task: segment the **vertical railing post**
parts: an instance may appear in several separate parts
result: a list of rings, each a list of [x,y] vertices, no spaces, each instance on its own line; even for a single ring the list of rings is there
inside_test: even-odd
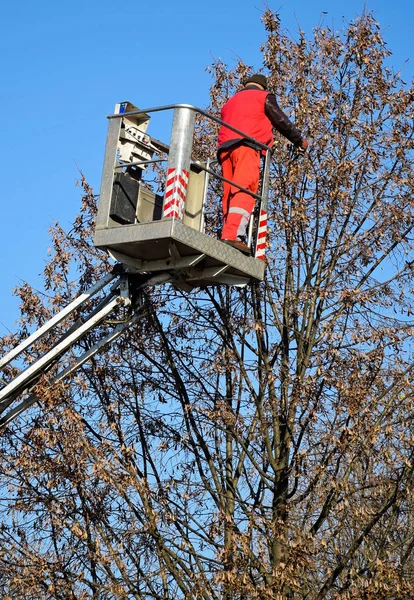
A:
[[[200,221],[200,226],[199,230],[204,233],[205,229],[205,223],[206,203],[208,190],[210,175],[208,171],[210,168],[212,163],[215,159],[208,158],[206,162],[206,166],[207,170],[205,174],[202,203],[202,213]]]
[[[256,259],[265,260],[266,241],[267,231],[267,210],[269,186],[270,166],[272,155],[271,151],[267,150],[266,152],[263,171],[261,197],[257,229],[256,246],[254,255]]]
[[[184,208],[189,176],[195,119],[195,112],[191,108],[183,107],[176,107],[174,112],[168,162],[166,187],[163,208],[163,218],[177,218],[182,220],[184,215]]]
[[[117,151],[122,121],[122,118],[111,118],[109,120],[105,151],[104,161],[101,184],[96,224],[96,229],[100,229],[108,227],[111,200],[113,187],[114,173],[117,157]],[[115,115],[124,112],[124,104],[117,103],[115,107]]]

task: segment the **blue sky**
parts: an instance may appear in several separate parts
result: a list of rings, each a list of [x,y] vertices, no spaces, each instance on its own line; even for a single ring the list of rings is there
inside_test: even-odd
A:
[[[257,68],[261,66],[260,46],[266,39],[260,18],[266,4],[261,0],[211,0],[207,3],[195,3],[188,0],[116,3],[108,0],[63,0],[59,2],[22,0],[18,3],[6,2],[0,10],[0,56],[1,78],[0,111],[2,123],[0,129],[1,199],[0,269],[1,273],[0,335],[14,329],[18,313],[18,300],[12,296],[12,288],[23,280],[39,288],[49,245],[48,228],[55,219],[68,229],[80,207],[80,190],[74,186],[81,169],[97,193],[99,188],[107,124],[106,115],[112,112],[115,102],[129,100],[142,108],[184,101],[202,107],[207,105],[210,76],[205,70],[215,57],[232,65],[238,57]],[[296,36],[299,26],[309,35],[321,19],[337,30],[363,11],[364,1],[333,2],[329,0],[279,0],[268,5],[280,14],[283,26]],[[407,82],[413,77],[413,64],[404,62],[412,57],[412,25],[414,10],[408,0],[369,0],[366,4],[380,23],[386,40],[393,53],[391,62],[395,69],[401,69]],[[156,137],[167,140],[169,132],[150,131]]]

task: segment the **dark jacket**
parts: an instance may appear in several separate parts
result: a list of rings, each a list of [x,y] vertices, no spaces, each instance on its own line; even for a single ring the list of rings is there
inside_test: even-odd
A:
[[[300,145],[303,138],[301,133],[289,119],[279,106],[275,96],[252,85],[247,86],[230,98],[222,108],[221,115],[223,121],[235,127],[251,137],[266,145],[271,145],[273,141],[272,128],[277,130],[296,146]],[[240,135],[221,125],[218,140],[218,154],[236,145],[246,145],[254,147],[254,143],[245,139]]]

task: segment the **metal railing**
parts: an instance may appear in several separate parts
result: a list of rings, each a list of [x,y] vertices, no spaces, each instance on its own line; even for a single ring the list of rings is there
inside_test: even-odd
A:
[[[169,173],[189,173],[192,166],[207,173],[203,193],[201,210],[202,216],[199,227],[203,232],[206,199],[208,194],[209,176],[228,183],[251,196],[260,203],[258,212],[267,211],[267,200],[269,184],[269,173],[272,148],[264,144],[204,110],[189,104],[174,104],[122,112],[122,104],[118,104],[119,112],[108,115],[109,123],[107,147],[105,155],[104,171],[102,182],[100,204],[105,204],[106,210],[98,211],[97,227],[108,227],[108,221],[110,197],[112,191],[113,175],[115,169],[131,167],[146,167],[157,163],[168,162],[167,169],[167,178]],[[195,114],[199,114],[221,126],[226,127],[254,145],[264,153],[264,161],[261,176],[261,186],[260,193],[254,193],[237,183],[224,177],[211,168],[218,162],[216,158],[209,158],[206,163],[191,160],[195,120]],[[129,162],[119,162],[114,151],[114,141],[118,142],[121,128],[121,120],[136,117],[145,117],[151,114],[170,110],[174,110],[170,142],[169,146],[163,145],[169,158],[156,158],[149,160],[133,160]],[[163,219],[170,215],[174,218],[181,218],[184,213],[184,201],[182,197],[182,190],[176,189],[169,191],[168,184],[163,205]],[[176,204],[176,210],[166,214],[166,202]],[[252,242],[253,220],[253,214],[249,226],[248,244]]]

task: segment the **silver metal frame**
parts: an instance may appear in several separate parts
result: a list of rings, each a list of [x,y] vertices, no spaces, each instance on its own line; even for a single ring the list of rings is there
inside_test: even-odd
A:
[[[94,242],[97,247],[105,249],[114,255],[130,257],[128,264],[133,262],[137,265],[142,261],[149,263],[148,257],[133,254],[144,245],[147,239],[149,244],[159,239],[162,221],[170,219],[132,225],[121,225],[111,221],[109,215],[114,173],[121,168],[133,165],[143,167],[165,160],[157,157],[152,160],[133,161],[126,163],[117,161],[117,146],[121,130],[122,119],[127,118],[131,121],[134,117],[138,118],[162,111],[173,110],[173,119],[170,146],[163,145],[163,150],[168,149],[168,158],[167,173],[172,170],[190,172],[192,165],[205,173],[201,209],[201,219],[194,225],[183,225],[192,231],[185,233],[183,229],[176,229],[176,233],[183,234],[197,254],[204,251],[193,227],[197,226],[197,233],[207,237],[204,233],[205,209],[209,179],[213,177],[231,184],[252,196],[259,202],[258,211],[267,210],[268,176],[272,149],[218,118],[197,107],[187,104],[174,104],[124,112],[120,112],[126,103],[116,105],[115,113],[108,116],[109,122],[101,190]],[[223,125],[252,142],[265,153],[264,169],[262,175],[262,186],[260,194],[256,194],[224,177],[211,168],[217,159],[209,159],[206,164],[191,159],[195,117],[197,113],[202,115],[218,124]],[[219,239],[211,238],[218,252],[214,252],[218,261],[225,263],[230,253],[235,252],[239,268],[227,274],[240,277],[240,281],[252,280],[261,281],[264,276],[264,261],[245,256],[224,244]],[[252,216],[249,226],[248,243],[252,242],[254,225]],[[198,281],[205,285],[209,284],[207,275],[210,271],[205,270],[204,276],[200,276]],[[173,222],[181,221],[180,210],[171,217]],[[178,274],[179,280],[188,275],[181,270]],[[211,279],[211,284],[219,284],[219,279]],[[128,239],[129,247],[122,243],[123,238]],[[250,263],[249,268],[245,270],[246,261]],[[253,248],[256,249],[256,240],[254,240]],[[163,214],[166,202],[164,197]],[[179,238],[174,242],[181,243]]]

